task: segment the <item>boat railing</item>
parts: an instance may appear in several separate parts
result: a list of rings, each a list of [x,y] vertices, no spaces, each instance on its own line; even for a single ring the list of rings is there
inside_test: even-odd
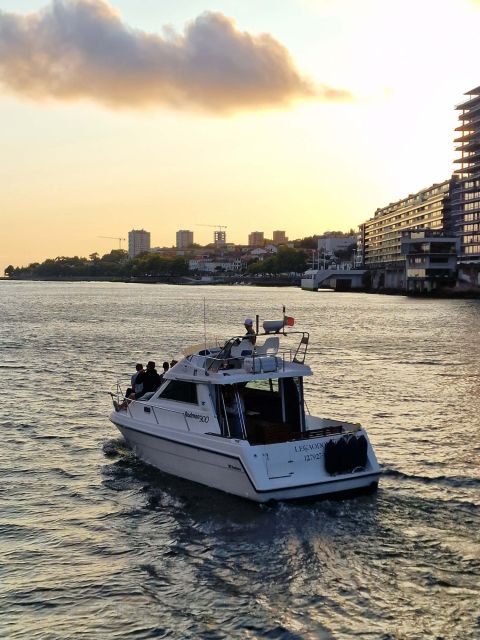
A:
[[[285,368],[285,362],[292,362],[300,364],[304,364],[308,348],[309,332],[291,331],[278,333],[255,333],[256,338],[263,336],[269,338],[282,336],[299,335],[300,339],[296,348],[281,349],[271,348],[264,352],[259,352],[263,345],[257,346],[249,344],[249,335],[234,336],[228,340],[223,347],[216,349],[208,349],[201,351],[197,354],[192,354],[186,357],[190,362],[195,357],[204,357],[204,370],[215,372],[224,369],[245,368],[245,360],[249,358],[248,364],[252,373],[268,372],[281,370]],[[235,353],[235,348],[241,347],[242,343],[245,348],[239,353]]]
[[[121,382],[118,378],[116,381],[116,388],[115,392],[109,392],[110,397],[111,395],[112,400],[116,400],[117,403],[120,404],[125,400],[127,399],[122,390]]]
[[[117,380],[117,386],[116,393],[110,392],[111,397],[116,399],[119,405],[125,402],[125,409],[127,413],[131,418],[135,417],[132,412],[132,408],[137,405],[142,405],[151,410],[147,412],[152,414],[155,420],[156,424],[160,424],[157,413],[160,409],[162,412],[173,413],[183,417],[187,431],[191,431],[185,413],[184,409],[171,409],[168,407],[160,407],[151,403],[151,397],[146,400],[142,400],[140,397],[138,400],[134,400],[125,396],[122,391],[120,380]]]

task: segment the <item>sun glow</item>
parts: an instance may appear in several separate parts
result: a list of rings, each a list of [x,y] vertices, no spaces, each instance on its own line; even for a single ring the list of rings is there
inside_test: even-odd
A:
[[[476,45],[480,16],[479,3],[462,0],[387,3],[377,0],[360,3],[353,0],[288,0],[280,10],[273,0],[240,6],[230,1],[191,1],[180,8],[169,3],[145,4],[145,13],[131,0],[111,3],[123,24],[161,34],[163,25],[171,23],[178,34],[205,9],[233,18],[239,34],[270,34],[288,53],[299,74],[318,85],[349,91],[351,99],[327,101],[299,95],[294,101],[254,105],[235,114],[201,110],[183,104],[118,110],[82,94],[65,102],[58,98],[39,101],[14,92],[3,82],[0,112],[8,126],[4,130],[0,168],[2,179],[2,223],[9,225],[0,242],[0,267],[62,255],[104,253],[114,247],[100,235],[123,236],[134,226],[151,230],[153,245],[172,246],[177,228],[193,228],[196,242],[210,242],[211,232],[197,223],[225,224],[229,241],[245,242],[251,230],[285,229],[291,239],[332,229],[353,228],[389,202],[448,177],[453,171],[455,107],[466,90],[479,84]],[[0,10],[20,15],[17,2],[0,2]],[[22,10],[36,12],[44,2],[22,3]]]

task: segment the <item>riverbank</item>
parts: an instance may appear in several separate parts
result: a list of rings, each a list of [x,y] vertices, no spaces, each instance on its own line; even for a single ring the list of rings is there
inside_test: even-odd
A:
[[[300,276],[268,276],[234,276],[216,276],[201,278],[195,278],[183,276],[143,276],[139,277],[101,276],[64,276],[38,277],[17,277],[11,278],[1,277],[2,280],[16,282],[22,281],[35,282],[109,282],[116,283],[165,284],[198,286],[213,285],[274,286],[300,286]]]
[[[131,284],[164,284],[190,286],[218,286],[223,285],[236,286],[275,287],[300,287],[300,277],[294,276],[272,276],[268,277],[258,276],[215,276],[204,278],[193,278],[182,276],[149,276],[124,278],[120,277],[90,276],[77,276],[61,277],[57,276],[40,278],[30,277],[19,277],[13,278],[1,277],[0,280],[15,282],[25,281],[32,282],[62,282],[66,283],[91,282],[105,282]],[[379,289],[365,288],[346,289],[342,288],[321,288],[318,290],[333,291],[338,293],[349,292],[434,299],[480,299],[480,287],[467,287],[463,286],[459,288],[450,288],[426,292],[406,291],[393,288],[383,288]]]

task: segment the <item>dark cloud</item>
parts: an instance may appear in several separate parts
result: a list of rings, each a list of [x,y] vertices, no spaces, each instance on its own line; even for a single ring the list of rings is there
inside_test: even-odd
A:
[[[167,30],[161,36],[129,28],[105,0],[54,0],[47,8],[40,12],[23,16],[0,11],[0,83],[10,92],[35,99],[52,99],[66,100],[91,99],[113,107],[139,108],[166,105],[178,108],[201,108],[211,111],[224,112],[287,104],[296,99],[315,97],[327,100],[347,99],[350,94],[327,87],[316,87],[299,73],[285,47],[268,34],[254,35],[239,31],[233,21],[220,13],[206,12],[188,24],[183,35]]]

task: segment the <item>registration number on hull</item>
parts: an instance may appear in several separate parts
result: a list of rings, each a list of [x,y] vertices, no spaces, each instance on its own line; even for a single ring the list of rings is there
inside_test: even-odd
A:
[[[296,444],[294,448],[295,453],[299,453],[303,454],[303,458],[305,462],[310,462],[322,459],[324,455],[325,442],[315,442],[313,443]]]

